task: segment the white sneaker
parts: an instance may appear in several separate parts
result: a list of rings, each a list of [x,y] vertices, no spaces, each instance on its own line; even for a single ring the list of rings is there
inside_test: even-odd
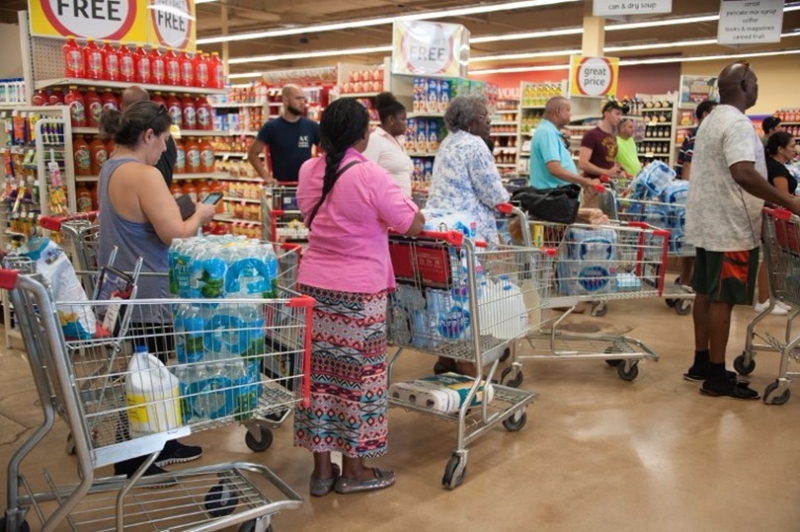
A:
[[[788,314],[788,311],[780,305],[779,301],[774,307],[770,313],[771,315],[780,316],[784,316]],[[769,300],[762,303],[756,303],[753,308],[756,313],[760,313],[766,310],[769,306]]]
[[[794,309],[792,306],[780,301],[776,302],[776,306],[778,306],[784,309],[788,312],[792,312]]]

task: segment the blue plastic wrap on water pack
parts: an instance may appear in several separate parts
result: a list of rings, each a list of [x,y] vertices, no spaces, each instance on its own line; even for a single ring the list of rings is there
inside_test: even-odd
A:
[[[616,234],[614,230],[609,228],[594,228],[588,229],[569,227],[565,235],[564,242],[559,251],[557,270],[559,294],[568,295],[591,295],[612,292],[616,291]]]
[[[631,199],[648,200],[657,198],[675,177],[675,172],[664,163],[660,161],[654,161],[641,171],[636,177],[632,185]]]

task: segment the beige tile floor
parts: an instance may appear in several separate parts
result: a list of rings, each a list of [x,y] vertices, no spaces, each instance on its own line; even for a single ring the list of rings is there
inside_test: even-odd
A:
[[[528,408],[528,425],[519,433],[509,433],[500,427],[472,445],[466,482],[453,492],[440,488],[442,471],[454,445],[455,426],[399,410],[390,410],[390,452],[379,464],[398,473],[396,487],[367,494],[307,499],[301,510],[279,514],[274,520],[275,531],[414,531],[477,530],[598,531],[756,531],[787,532],[800,530],[800,484],[796,476],[800,462],[800,391],[783,407],[699,395],[697,386],[680,378],[693,356],[691,317],[679,317],[658,300],[613,302],[606,318],[574,317],[573,323],[590,322],[612,330],[632,329],[630,334],[645,341],[661,355],[659,363],[643,362],[638,380],[625,383],[603,362],[543,360],[526,363],[524,388],[540,392],[540,398]],[[235,425],[190,437],[207,451],[201,464],[243,459],[265,464],[305,496],[312,462],[306,451],[292,447],[290,424],[276,429],[274,446],[263,454],[252,454],[243,443],[244,429]],[[0,461],[3,465],[40,419],[29,369],[19,349],[0,354]],[[40,486],[43,467],[68,480],[74,473],[74,458],[64,455],[65,427],[61,424],[25,464],[27,475]],[[765,352],[751,378],[754,386],[761,391],[776,376],[778,356]],[[428,372],[434,358],[412,353],[400,361],[398,378],[410,378]],[[734,314],[729,361],[740,352],[751,310],[741,307]],[[783,319],[771,316],[763,329],[779,335]],[[5,482],[0,491],[5,502]]]

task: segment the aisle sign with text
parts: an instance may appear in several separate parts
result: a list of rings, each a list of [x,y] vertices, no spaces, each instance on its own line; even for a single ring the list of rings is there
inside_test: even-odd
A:
[[[628,0],[594,0],[593,5],[593,16],[600,17],[606,17],[636,15],[646,15],[667,13],[671,13],[672,9],[672,0],[638,0],[634,1]]]
[[[469,60],[469,32],[463,25],[415,21],[395,21],[393,27],[393,39],[392,72],[396,74],[447,77],[466,77]]]
[[[779,42],[782,28],[784,1],[780,0],[721,0],[720,14],[717,39],[719,44],[732,45],[758,43],[768,43]]]
[[[137,44],[146,44],[193,51],[195,47],[196,29],[194,18],[195,9],[194,0],[29,0],[31,34],[38,37],[63,38],[74,36],[80,39],[90,38]]]
[[[599,97],[616,94],[619,72],[619,58],[572,56],[570,64],[570,96],[580,96]]]

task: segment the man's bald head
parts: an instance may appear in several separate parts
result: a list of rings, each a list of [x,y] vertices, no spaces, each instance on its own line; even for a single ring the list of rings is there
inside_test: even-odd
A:
[[[301,87],[295,84],[288,84],[282,88],[282,96],[284,111],[283,118],[290,120],[296,120],[304,114],[306,105],[305,94]]]
[[[571,106],[568,99],[562,96],[556,96],[551,98],[546,102],[544,114],[545,118],[552,123],[558,128],[560,128],[569,123],[571,116]]]
[[[725,66],[718,76],[718,84],[721,103],[732,105],[743,111],[753,106],[757,99],[758,92],[757,77],[747,61],[738,61]]]
[[[144,89],[136,85],[132,85],[124,90],[121,97],[121,108],[124,109],[128,106],[140,101],[150,101],[150,94]]]
[[[299,93],[303,92],[301,87],[295,84],[288,84],[283,87],[281,94],[284,99],[292,97]]]

